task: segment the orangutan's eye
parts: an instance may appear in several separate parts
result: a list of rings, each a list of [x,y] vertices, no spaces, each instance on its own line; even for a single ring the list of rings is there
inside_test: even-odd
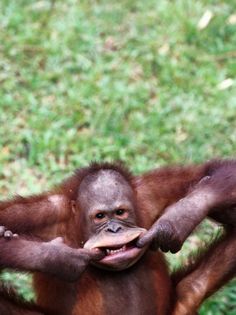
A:
[[[118,216],[122,216],[125,212],[125,210],[123,209],[120,209],[116,210],[116,215]]]
[[[101,212],[99,214],[98,212],[95,216],[96,219],[103,219],[105,216],[105,214]]]

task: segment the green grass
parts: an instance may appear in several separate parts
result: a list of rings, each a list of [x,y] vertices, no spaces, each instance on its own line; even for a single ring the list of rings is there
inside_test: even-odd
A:
[[[235,0],[220,1],[214,0],[141,1],[73,0],[40,1],[32,0],[0,0],[0,191],[3,198],[15,193],[29,194],[40,191],[58,182],[75,168],[86,165],[92,160],[104,160],[123,159],[137,173],[162,165],[173,163],[200,162],[213,157],[234,157],[236,147],[236,24],[232,22],[236,9]],[[234,281],[202,307],[201,314],[236,314],[236,285]],[[199,31],[197,24],[206,10],[213,12],[213,18],[205,29]],[[233,80],[233,85],[221,91],[218,84],[229,78]]]

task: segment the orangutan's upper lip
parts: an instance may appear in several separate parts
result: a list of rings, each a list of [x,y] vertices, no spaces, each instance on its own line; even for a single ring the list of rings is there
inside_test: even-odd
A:
[[[147,230],[143,229],[139,228],[140,229],[135,229],[128,234],[126,231],[122,231],[117,233],[104,232],[103,237],[96,239],[96,237],[90,239],[85,243],[84,248],[88,249],[99,248],[119,248],[126,244],[127,244],[137,239],[142,233],[146,231]]]

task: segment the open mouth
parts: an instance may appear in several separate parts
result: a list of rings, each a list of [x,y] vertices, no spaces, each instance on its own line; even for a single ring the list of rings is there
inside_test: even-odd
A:
[[[105,256],[110,256],[125,252],[132,249],[137,248],[136,245],[137,239],[139,238],[135,238],[135,239],[128,243],[121,245],[112,246],[106,247],[102,247],[98,248],[100,249],[107,255]]]
[[[139,249],[141,248],[136,247],[136,242],[138,238],[136,238],[133,240],[125,244],[117,246],[101,247],[98,248],[104,251],[106,256],[98,262],[96,264],[103,268],[107,269],[116,270],[122,270],[126,269],[136,263],[143,254],[145,252],[145,248]]]
[[[137,227],[131,228],[121,231],[118,233],[109,233],[105,231],[91,238],[85,243],[84,248],[90,249],[97,248],[101,250],[105,253],[105,257],[98,261],[92,263],[99,267],[104,269],[115,270],[123,270],[129,267],[135,263],[142,256],[146,249],[147,248],[139,248],[135,245],[138,239],[142,233],[145,233],[145,229]]]
[[[122,252],[126,251],[126,247],[127,249],[126,245],[124,245],[120,248],[114,249],[106,249],[105,251],[107,256],[116,254]]]

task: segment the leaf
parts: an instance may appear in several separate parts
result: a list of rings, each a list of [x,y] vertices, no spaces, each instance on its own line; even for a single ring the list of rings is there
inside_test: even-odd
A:
[[[230,78],[223,80],[222,82],[217,85],[219,86],[217,86],[219,90],[225,90],[229,88],[234,84],[234,80]]]
[[[210,22],[213,17],[213,15],[212,11],[208,10],[206,11],[205,12],[199,21],[197,27],[200,30],[202,30],[206,28]]]

